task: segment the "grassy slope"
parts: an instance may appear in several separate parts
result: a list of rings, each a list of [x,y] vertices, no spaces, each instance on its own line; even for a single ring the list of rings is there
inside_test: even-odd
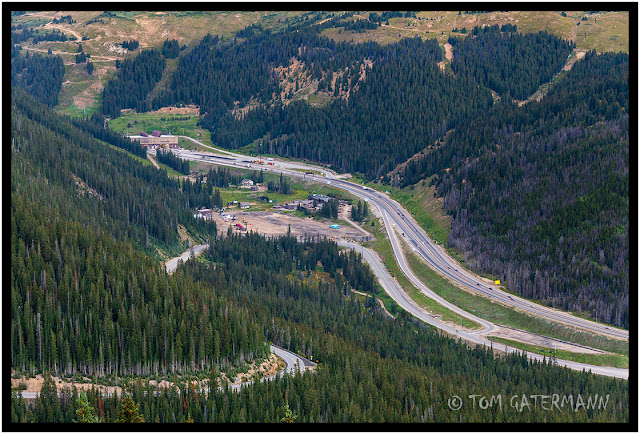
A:
[[[424,11],[416,14],[417,18],[391,18],[388,26],[384,24],[379,28],[359,33],[332,28],[324,30],[323,34],[336,40],[360,42],[372,40],[384,44],[395,42],[404,37],[412,37],[418,35],[424,38],[436,38],[441,46],[445,44],[450,35],[459,37],[464,35],[451,30],[466,27],[468,32],[475,26],[512,24],[517,25],[519,32],[528,33],[546,31],[565,39],[574,39],[578,49],[595,49],[599,52],[608,51],[629,51],[629,14],[625,12],[604,12],[600,15],[590,15],[584,11],[566,11],[566,17],[561,16],[561,11],[521,11],[495,12],[484,14],[460,14],[456,11]],[[584,16],[588,17],[587,23],[594,26],[584,26],[585,22],[581,21],[580,27],[575,25]],[[359,18],[368,18],[368,12],[362,12]],[[594,24],[594,17],[598,22]]]
[[[436,196],[435,187],[429,185],[429,179],[423,182],[403,189],[392,189],[392,197],[408,209],[416,220],[425,230],[429,236],[440,244],[445,245],[451,228],[452,217],[442,212],[442,199]]]
[[[406,292],[418,305],[435,315],[440,316],[445,321],[461,325],[466,328],[475,329],[479,328],[478,324],[458,315],[437,303],[428,297],[421,293],[419,289],[415,287],[401,271],[395,259],[389,239],[380,231],[380,222],[376,220],[374,226],[374,231],[375,241],[370,242],[369,247],[373,248],[381,257],[391,275],[395,277]],[[367,224],[367,230],[371,228]]]
[[[565,340],[611,352],[629,355],[629,350],[628,342],[608,338],[579,331],[563,326],[505,307],[486,298],[474,295],[460,289],[432,270],[421,261],[414,254],[407,254],[409,264],[416,275],[430,288],[448,301],[467,311],[492,322],[559,339]]]
[[[193,46],[208,33],[229,37],[248,25],[260,22],[266,27],[280,29],[284,27],[286,19],[292,20],[303,12],[263,12],[259,11],[239,12],[126,12],[118,11],[115,18],[102,17],[103,23],[85,24],[101,15],[101,11],[43,11],[12,17],[12,23],[39,26],[49,24],[54,17],[69,15],[77,22],[71,25],[64,23],[57,27],[68,33],[72,31],[90,39],[81,42],[85,52],[93,55],[96,67],[102,66],[112,68],[116,58],[122,59],[137,55],[139,51],[122,54],[113,47],[124,40],[137,39],[142,47],[159,47],[166,38],[177,39],[180,45]],[[574,39],[578,49],[605,51],[629,51],[629,14],[625,12],[606,12],[592,16],[583,11],[567,11],[565,18],[557,11],[537,11],[497,12],[486,14],[459,14],[455,11],[424,11],[417,14],[417,18],[392,18],[388,24],[362,33],[354,33],[334,28],[326,29],[323,34],[338,41],[345,40],[359,42],[371,40],[384,44],[392,43],[404,37],[420,36],[426,38],[436,38],[440,45],[444,45],[454,27],[471,29],[474,25],[516,24],[521,32],[527,33],[545,30],[567,39]],[[95,74],[87,80],[75,80],[70,76],[74,85],[64,89],[58,110],[75,116],[82,107],[74,106],[73,98],[90,89],[88,97],[96,99],[90,104],[84,104],[93,112],[99,105],[99,90],[94,86],[97,81],[104,84],[105,79]],[[67,53],[62,56],[66,63],[72,63],[77,49],[77,41],[62,42],[42,42],[36,47],[24,42],[23,48],[50,49]],[[362,12],[359,17],[366,18],[369,12]],[[588,21],[581,21],[582,16],[588,16]]]
[[[505,344],[522,350],[547,356],[548,358],[552,358],[554,355],[559,359],[572,361],[600,366],[610,366],[618,368],[629,368],[629,357],[624,355],[616,354],[592,354],[576,353],[563,350],[557,350],[539,346],[526,344],[517,341],[496,337],[489,337],[492,341]],[[495,348],[499,348],[499,345],[495,345]]]
[[[149,133],[153,130],[159,130],[166,133],[189,136],[206,143],[210,140],[210,132],[200,129],[197,125],[198,117],[194,115],[186,115],[162,113],[151,113],[129,113],[109,121],[109,125],[110,129],[123,134],[137,134],[141,131]],[[185,118],[189,119],[183,120]]]
[[[291,19],[302,14],[302,12],[263,12],[259,11],[245,12],[161,12],[117,11],[115,17],[101,17],[102,23],[93,23],[86,26],[87,22],[100,16],[101,11],[41,11],[12,17],[12,24],[25,24],[31,26],[42,26],[52,22],[53,18],[69,15],[77,22],[71,25],[65,23],[59,24],[57,28],[70,35],[72,31],[90,39],[82,41],[83,51],[93,57],[96,70],[102,67],[114,70],[115,60],[136,56],[141,50],[122,54],[116,47],[125,40],[135,39],[139,41],[141,48],[160,47],[165,39],[175,39],[182,45],[193,46],[208,33],[221,35],[226,38],[232,37],[238,31],[249,25],[260,22],[266,27],[279,28],[285,26],[285,19]],[[97,111],[100,104],[100,89],[97,84],[105,85],[106,79],[95,71],[94,75],[81,79],[74,75],[75,65],[73,64],[79,41],[41,42],[36,47],[27,42],[22,43],[23,48],[51,49],[62,53],[63,60],[69,65],[65,79],[72,82],[63,89],[58,110],[74,116],[82,114],[83,106],[87,107],[87,115]],[[83,104],[74,103],[74,97],[84,96]],[[77,66],[86,71],[86,65],[82,64]],[[173,66],[169,60],[169,73]]]

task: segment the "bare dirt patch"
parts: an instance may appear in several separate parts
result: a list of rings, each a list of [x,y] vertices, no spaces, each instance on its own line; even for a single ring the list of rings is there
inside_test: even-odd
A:
[[[254,363],[250,364],[245,372],[240,373],[236,375],[232,382],[226,373],[222,373],[218,382],[219,387],[222,381],[226,381],[230,386],[257,380],[273,376],[284,368],[284,362],[276,355],[272,353],[267,359],[258,364]],[[111,395],[116,394],[120,395],[123,392],[121,386],[106,386],[92,383],[90,378],[84,376],[82,381],[66,381],[59,377],[53,377],[53,379],[58,390],[77,388],[79,390],[89,390],[94,389],[102,393]],[[11,378],[11,388],[18,388],[23,383],[27,388],[24,392],[40,393],[44,382],[43,375],[38,375],[33,378],[28,378],[24,375],[19,378]],[[162,381],[153,380],[149,380],[149,385],[161,388],[167,388],[174,387],[175,383],[163,379]],[[194,381],[190,383],[195,387],[200,388],[208,386],[208,380]]]
[[[97,65],[94,62],[95,67],[93,77],[87,74],[88,80],[91,80],[89,86],[81,92],[73,97],[73,104],[79,109],[85,107],[93,107],[96,103],[97,98],[99,98],[104,88],[102,81],[105,76],[115,70],[115,66]]]
[[[249,369],[245,372],[240,373],[236,375],[233,382],[228,378],[226,374],[221,375],[230,385],[235,384],[240,384],[259,379],[272,376],[276,374],[280,371],[282,366],[280,362],[280,358],[276,355],[272,353],[268,359],[257,366],[254,364],[250,365]]]
[[[200,110],[199,106],[192,104],[186,106],[182,107],[177,107],[173,106],[163,107],[155,111],[149,112],[151,114],[160,114],[191,115],[200,116]]]
[[[72,173],[72,178],[76,184],[78,186],[79,190],[78,192],[80,196],[85,196],[83,195],[88,194],[90,196],[95,196],[99,198],[100,200],[104,200],[104,197],[96,191],[90,187],[80,178],[73,174]]]
[[[235,221],[230,220],[224,221],[219,214],[214,214],[213,217],[217,224],[219,233],[225,234],[229,227],[234,227],[237,222],[242,223],[244,218],[248,224],[248,230],[267,236],[280,236],[286,234],[290,226],[292,235],[301,237],[310,236],[316,237],[320,236],[349,238],[360,240],[367,238],[362,232],[349,226],[341,225],[339,229],[333,229],[328,226],[333,222],[297,217],[286,212],[278,212],[259,211],[255,212],[233,212],[225,213],[236,217]]]
[[[447,42],[444,46],[445,50],[445,56],[447,60],[451,62],[453,58],[453,53],[451,44]]]
[[[79,390],[89,390],[93,388],[103,393],[111,394],[116,393],[120,394],[122,391],[121,387],[117,386],[105,386],[91,383],[91,379],[87,378],[88,377],[83,378],[83,382],[70,382],[63,380],[59,377],[52,377],[58,390],[59,391],[65,388],[71,389],[75,386]],[[18,387],[21,383],[26,384],[27,388],[25,391],[39,393],[44,383],[44,379],[42,375],[38,375],[34,378],[27,378],[23,376],[17,379],[11,378],[11,387]]]
[[[571,70],[576,61],[584,58],[586,54],[586,51],[582,50],[580,51],[576,51],[576,56],[571,58],[565,65],[563,69],[564,71],[568,71]]]
[[[159,165],[158,164],[154,158],[148,153],[146,154],[148,159],[153,164],[156,169],[160,169]]]

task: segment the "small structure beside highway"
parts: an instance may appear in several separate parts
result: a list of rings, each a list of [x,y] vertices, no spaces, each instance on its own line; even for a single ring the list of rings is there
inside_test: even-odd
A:
[[[164,135],[161,131],[153,130],[151,136],[145,132],[140,132],[139,135],[132,135],[126,136],[130,139],[136,141],[142,145],[142,146],[146,146],[152,149],[156,149],[161,147],[166,148],[174,149],[178,148],[178,136],[170,135]]]

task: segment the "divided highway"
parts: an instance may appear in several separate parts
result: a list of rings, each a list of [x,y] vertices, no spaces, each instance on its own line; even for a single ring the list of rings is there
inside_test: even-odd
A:
[[[324,176],[313,176],[314,181],[331,185],[345,190],[375,205],[381,212],[385,212],[387,217],[385,224],[390,237],[393,227],[387,223],[392,222],[403,233],[407,241],[427,262],[431,267],[457,283],[503,304],[529,312],[563,324],[569,325],[607,336],[622,339],[629,339],[629,331],[596,323],[573,315],[569,313],[546,307],[510,294],[500,290],[498,286],[462,268],[446,251],[442,246],[435,244],[406,210],[402,206],[385,194],[339,178],[332,172],[321,167],[300,163],[277,161],[273,167],[250,163],[253,158],[227,151],[223,151],[226,155],[222,156],[182,150],[178,154],[184,159],[207,162],[220,165],[284,173],[289,176],[304,177],[310,176],[296,170],[312,170],[321,172]],[[395,256],[399,256],[401,252],[394,247]],[[194,142],[206,146],[195,140],[190,138]],[[208,147],[216,152],[220,150]]]
[[[313,177],[314,181],[334,186],[347,191],[373,204],[380,212],[393,247],[394,253],[402,270],[413,283],[427,295],[451,310],[482,325],[483,329],[475,333],[466,333],[474,336],[463,336],[464,331],[454,329],[453,333],[473,342],[491,344],[486,338],[478,337],[478,333],[488,333],[495,325],[468,313],[447,302],[427,288],[411,271],[404,257],[401,247],[394,234],[394,226],[416,253],[422,256],[429,266],[460,285],[511,307],[519,309],[561,324],[577,327],[591,332],[619,339],[629,339],[628,331],[600,324],[574,316],[569,313],[546,307],[507,293],[489,281],[462,268],[454,259],[450,257],[443,247],[434,243],[406,210],[395,201],[385,194],[339,178],[332,172],[321,167],[300,163],[281,161],[275,161],[273,166],[252,163],[253,158],[228,151],[221,151],[203,144],[191,138],[187,138],[194,142],[211,149],[219,154],[182,150],[175,152],[183,159],[233,167],[269,171],[302,178]],[[562,362],[573,369],[590,369],[595,373],[623,378],[628,378],[628,369],[607,368],[566,361]],[[442,322],[425,321],[451,333]],[[319,171],[324,176],[317,176],[304,173],[299,171]],[[410,303],[406,298],[402,304],[396,300],[405,309]],[[529,357],[543,359],[538,355],[529,353]],[[407,309],[410,313],[422,318],[414,313],[415,309]],[[369,261],[370,257],[365,254],[365,259]],[[359,251],[364,252],[361,245]]]
[[[452,335],[459,336],[468,342],[488,346],[492,346],[496,349],[511,352],[523,353],[522,350],[506,345],[493,343],[484,335],[492,330],[486,328],[485,321],[480,319],[485,328],[477,331],[466,331],[452,326],[435,317],[417,305],[406,293],[389,273],[376,253],[372,250],[356,243],[340,240],[337,245],[353,249],[362,254],[363,258],[367,261],[378,278],[386,293],[394,299],[398,305],[417,318],[442,330]],[[629,369],[624,369],[591,365],[583,363],[557,359],[557,364],[578,371],[590,371],[595,374],[619,378],[628,379]],[[533,353],[527,353],[528,357],[535,360],[542,361],[544,356]],[[454,311],[460,314],[460,310],[454,307]],[[472,319],[478,321],[477,316]],[[496,327],[492,324],[488,323],[492,327]]]

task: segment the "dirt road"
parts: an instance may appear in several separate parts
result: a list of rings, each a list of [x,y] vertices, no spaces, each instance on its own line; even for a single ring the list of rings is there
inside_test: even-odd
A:
[[[159,165],[158,164],[154,158],[148,153],[146,154],[148,159],[153,164],[156,169],[160,169]]]
[[[55,29],[60,31],[66,34],[70,34],[74,36],[77,40],[79,42],[83,41],[82,40],[82,36],[77,32],[71,29],[64,26],[59,25],[51,23],[47,23],[44,27],[46,29]]]
[[[166,269],[169,274],[173,273],[177,267],[180,261],[185,262],[192,256],[196,257],[208,248],[208,244],[203,244],[201,245],[197,245],[190,248],[181,255],[177,257],[167,260],[165,264]]]
[[[125,57],[103,56],[93,56],[92,54],[91,59],[93,61],[110,61],[121,60]],[[32,51],[48,53],[48,49],[35,48],[31,46],[26,46],[28,47],[23,48],[28,51]],[[64,51],[52,50],[52,54],[59,55],[70,55],[75,56],[76,53],[71,53]],[[75,64],[75,61],[70,63],[64,63],[67,64]]]

